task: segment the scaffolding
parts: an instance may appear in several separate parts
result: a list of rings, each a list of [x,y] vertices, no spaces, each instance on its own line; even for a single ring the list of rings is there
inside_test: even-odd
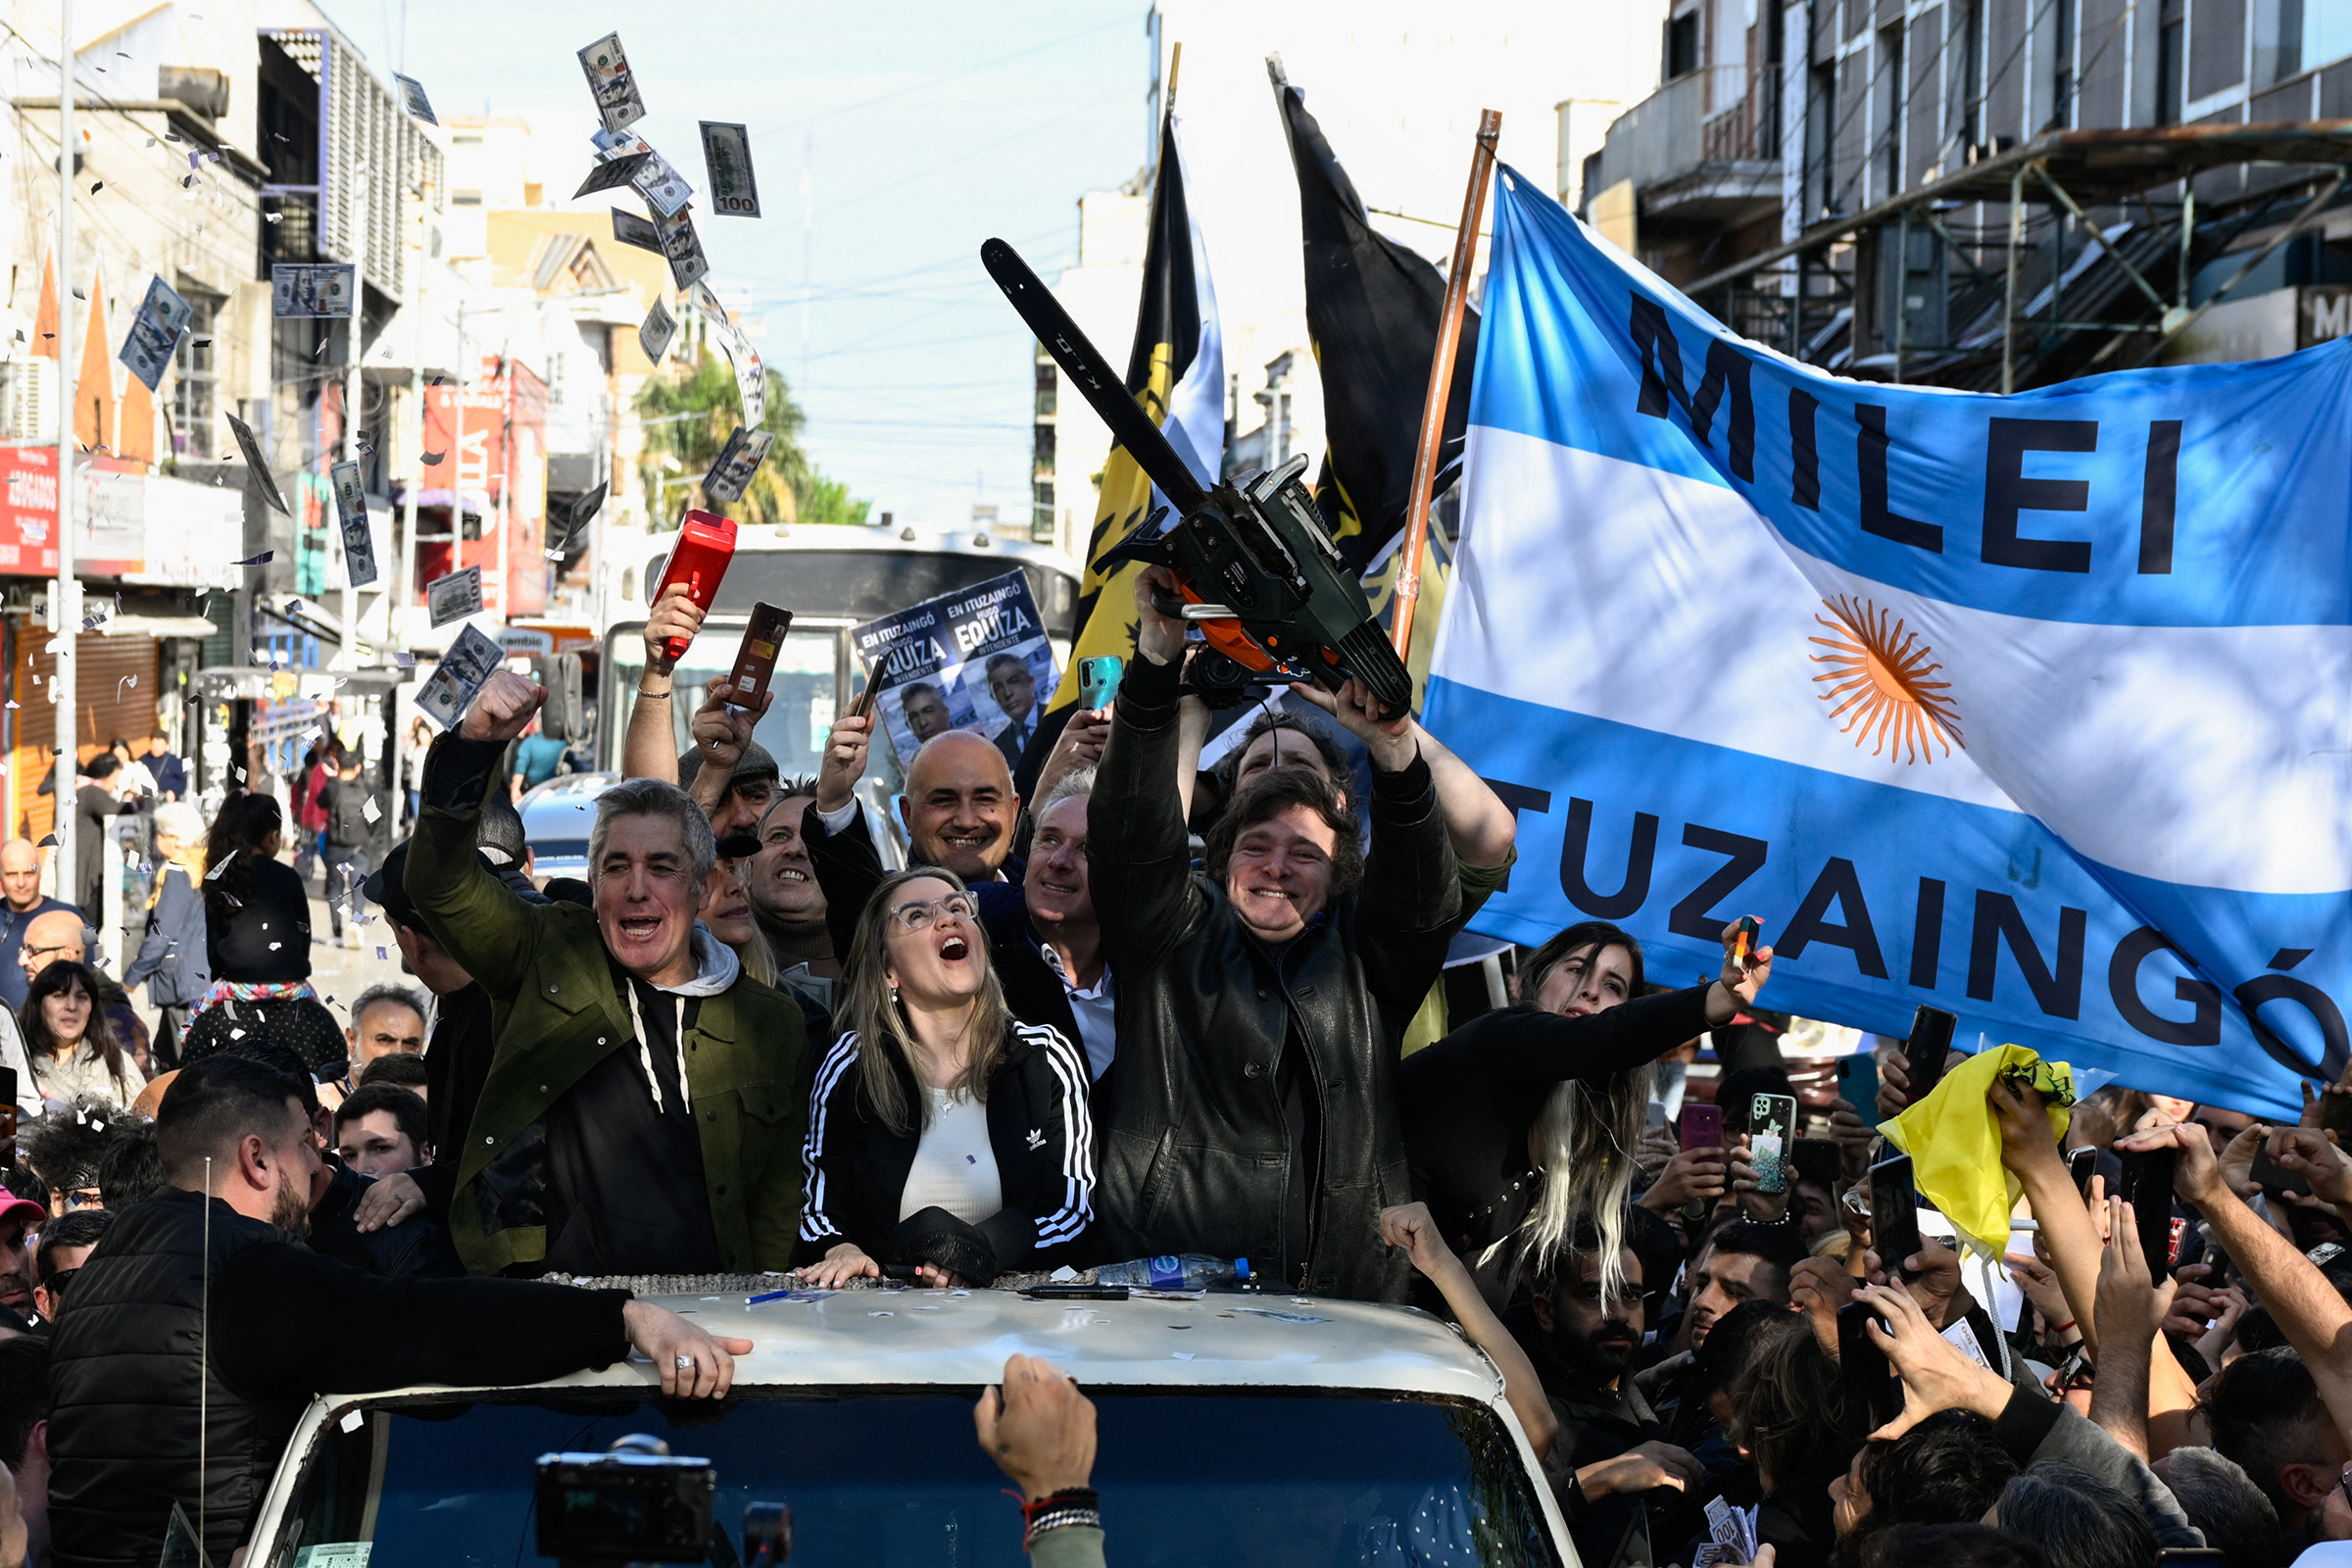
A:
[[[2007,148],[1694,280],[1684,291],[1742,334],[1775,344],[1792,357],[1845,370],[2003,392],[2091,371],[2150,364],[2269,258],[2337,204],[2352,167],[2352,119],[2326,122],[2055,131]],[[2189,293],[2198,267],[2252,246],[2231,275],[2192,306]],[[2006,209],[2000,222],[1960,223],[1963,212]],[[2027,276],[2029,258],[2048,249],[2047,279]],[[2082,238],[2069,254],[2068,225]]]

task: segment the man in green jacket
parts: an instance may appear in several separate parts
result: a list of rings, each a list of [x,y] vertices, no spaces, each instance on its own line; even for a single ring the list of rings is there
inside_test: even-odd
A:
[[[601,795],[589,852],[594,906],[526,904],[484,867],[473,850],[482,801],[505,784],[500,758],[545,701],[537,684],[504,671],[486,683],[456,728],[433,744],[422,771],[422,809],[405,868],[405,889],[432,935],[493,997],[494,1058],[463,1148],[440,1152],[460,1166],[450,1231],[470,1273],[600,1275],[774,1271],[789,1268],[802,1201],[801,1145],[812,1068],[799,1007],[742,973],[735,955],[695,920],[715,855],[709,819],[675,785],[633,778]]]

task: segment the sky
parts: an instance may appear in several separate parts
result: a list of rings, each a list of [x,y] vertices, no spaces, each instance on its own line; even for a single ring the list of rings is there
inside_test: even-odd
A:
[[[717,289],[748,290],[768,330],[758,346],[808,414],[805,442],[818,466],[904,522],[962,523],[977,501],[1023,519],[1029,507],[1031,338],[977,264],[982,239],[1004,236],[1048,278],[1075,260],[1078,196],[1133,177],[1149,149],[1147,0],[994,0],[979,6],[920,0],[856,5],[807,0],[689,0],[651,7],[511,0],[325,0],[326,14],[381,69],[416,76],[441,116],[592,108],[575,50],[617,28],[650,111],[637,127],[699,188],[706,184],[697,122],[705,119],[748,123],[763,217],[698,221]]]

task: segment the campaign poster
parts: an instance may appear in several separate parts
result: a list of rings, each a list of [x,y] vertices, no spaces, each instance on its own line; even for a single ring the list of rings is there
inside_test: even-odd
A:
[[[1058,667],[1024,575],[1018,570],[920,603],[854,628],[854,640],[879,717],[903,768],[924,742],[951,729],[971,730],[989,740],[1016,764],[1058,680]]]

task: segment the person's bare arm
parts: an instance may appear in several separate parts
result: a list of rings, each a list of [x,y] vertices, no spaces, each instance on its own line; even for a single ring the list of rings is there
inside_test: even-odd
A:
[[[1416,1202],[1382,1209],[1376,1219],[1383,1243],[1404,1249],[1416,1268],[1435,1284],[1469,1340],[1491,1357],[1503,1376],[1505,1398],[1527,1434],[1539,1462],[1548,1454],[1557,1433],[1557,1423],[1531,1360],[1490,1306],[1465,1266],[1441,1238],[1427,1205]]]
[[[2171,1356],[2158,1332],[2174,1295],[2172,1281],[2155,1282],[2138,1242],[2132,1207],[2119,1200],[2110,1200],[2109,1241],[2102,1252],[2096,1292],[2098,1317],[2104,1331],[2105,1351],[2100,1357],[2088,1414],[2090,1419],[2139,1459],[2148,1460],[2152,1356]]]
[[[675,662],[667,655],[667,642],[680,636],[690,642],[702,625],[703,612],[690,598],[687,586],[674,583],[654,606],[644,632],[647,658],[624,740],[623,776],[652,778],[674,784],[678,781],[672,715],[672,678]]]
[[[2352,1310],[2317,1267],[2229,1190],[2204,1126],[2189,1122],[2132,1134],[2117,1141],[2117,1149],[2138,1152],[2177,1148],[2175,1190],[2200,1212],[2223,1251],[2233,1260],[2310,1372],[2338,1431],[2352,1444]]]
[[[1186,694],[1179,702],[1179,732],[1177,773],[1180,802],[1189,821],[1199,770],[1199,760],[1205,744],[1211,716],[1208,707],[1197,697]]]
[[[2096,1356],[2098,1346],[2095,1310],[2102,1243],[2060,1153],[2039,1096],[2027,1086],[1997,1081],[1986,1095],[2000,1132],[2002,1164],[2019,1178],[2050,1255],[2051,1266],[2091,1355]]]

